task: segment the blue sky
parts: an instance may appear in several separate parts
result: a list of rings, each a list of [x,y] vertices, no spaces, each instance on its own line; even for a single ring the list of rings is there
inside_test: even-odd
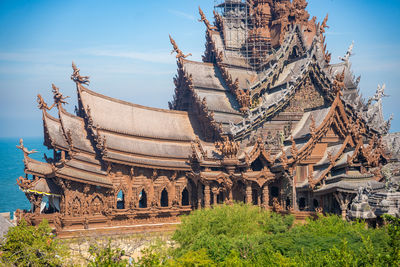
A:
[[[167,102],[171,100],[174,88],[172,79],[176,72],[175,55],[170,55],[171,47],[168,37],[170,33],[184,52],[193,54],[192,60],[200,60],[204,49],[204,24],[197,22],[199,4],[211,21],[214,0],[198,0],[112,1],[99,0],[79,1],[74,0],[64,1],[0,0],[0,137],[15,137],[42,136],[41,112],[37,109],[36,96],[39,92],[50,105],[52,101],[51,83],[55,83],[65,95],[71,96],[67,110],[72,112],[76,103],[76,94],[74,84],[70,79],[71,69],[71,60],[75,61],[81,70],[81,74],[91,76],[90,88],[100,93],[144,105],[167,108]],[[355,41],[355,55],[352,59],[354,74],[362,76],[360,85],[362,94],[366,97],[372,95],[378,84],[387,83],[387,93],[392,97],[384,99],[385,118],[394,112],[395,118],[392,124],[392,131],[400,131],[400,75],[400,0],[383,0],[379,1],[365,0],[309,0],[308,12],[321,20],[329,13],[327,38],[328,50],[332,52],[332,62],[338,62],[338,56],[343,56],[351,42]]]

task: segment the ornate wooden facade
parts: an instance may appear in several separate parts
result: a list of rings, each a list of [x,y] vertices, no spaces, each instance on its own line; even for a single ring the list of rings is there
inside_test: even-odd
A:
[[[169,110],[145,107],[104,96],[88,89],[89,77],[80,75],[80,71],[74,63],[71,79],[76,83],[78,102],[75,115],[68,113],[63,107],[66,97],[53,85],[54,103],[50,108],[38,94],[39,108],[43,111],[44,144],[55,152],[51,158],[46,157],[46,162],[39,162],[30,158],[31,151],[20,145],[24,155],[26,177],[20,177],[17,182],[32,204],[32,210],[16,214],[34,224],[45,217],[60,231],[133,225],[175,221],[177,216],[198,208],[206,208],[218,203],[247,202],[277,211],[320,211],[340,213],[344,216],[359,187],[368,184],[375,191],[383,188],[381,167],[390,160],[381,139],[389,122],[372,120],[368,113],[371,107],[380,97],[364,104],[357,92],[358,81],[352,76],[348,55],[340,64],[331,64],[324,37],[327,18],[320,24],[314,16],[310,21],[305,1],[254,1],[237,2],[238,10],[246,8],[254,21],[254,28],[249,30],[249,39],[260,41],[273,48],[257,62],[251,62],[238,51],[231,51],[225,44],[230,28],[225,25],[226,14],[215,13],[215,25],[211,25],[200,8],[201,21],[206,25],[206,50],[202,62],[189,61],[170,36],[173,48],[177,55],[178,73],[174,80],[176,88]],[[57,119],[47,112],[55,107],[59,110]],[[48,198],[48,206],[44,208],[43,199]]]

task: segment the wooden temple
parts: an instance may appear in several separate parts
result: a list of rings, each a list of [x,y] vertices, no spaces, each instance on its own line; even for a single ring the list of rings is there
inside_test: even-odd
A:
[[[390,121],[383,121],[381,106],[382,88],[378,88],[377,95],[365,103],[358,92],[358,80],[352,74],[350,60],[352,45],[339,64],[330,64],[331,56],[326,48],[324,32],[327,26],[327,16],[321,24],[306,11],[306,0],[226,0],[214,14],[215,23],[211,24],[200,9],[201,21],[206,25],[206,47],[202,62],[190,61],[170,36],[177,60],[178,72],[174,80],[176,88],[169,110],[147,107],[112,98],[88,89],[89,77],[80,75],[80,71],[74,63],[71,79],[75,82],[78,99],[76,114],[70,114],[64,108],[66,97],[53,85],[54,103],[50,108],[38,94],[38,102],[43,114],[44,145],[55,152],[42,163],[29,157],[30,151],[21,144],[19,148],[23,149],[26,176],[18,178],[18,184],[32,204],[31,211],[18,211],[17,216],[35,225],[45,218],[60,232],[86,229],[175,222],[179,215],[186,214],[195,209],[207,208],[220,203],[246,202],[279,212],[319,212],[336,213],[346,217],[349,206],[361,186],[368,186],[374,192],[384,189],[382,166],[391,161],[382,139],[390,127]],[[58,109],[58,117],[53,117],[47,112],[54,107]]]

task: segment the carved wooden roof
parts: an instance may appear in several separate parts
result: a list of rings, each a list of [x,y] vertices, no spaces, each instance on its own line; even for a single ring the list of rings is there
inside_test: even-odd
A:
[[[148,138],[152,139],[186,141],[194,140],[195,136],[190,117],[187,112],[168,110],[146,107],[119,100],[99,94],[80,85],[79,90],[80,101],[87,114],[89,108],[93,121],[93,125],[102,129],[121,134]]]

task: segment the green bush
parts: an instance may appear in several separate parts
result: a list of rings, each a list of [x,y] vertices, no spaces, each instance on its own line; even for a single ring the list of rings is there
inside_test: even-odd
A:
[[[93,267],[123,267],[128,265],[128,260],[126,259],[122,259],[122,258],[125,254],[125,252],[119,248],[115,248],[115,249],[111,247],[111,240],[109,240],[107,245],[104,247],[96,245],[94,245],[90,246],[89,251],[93,259],[89,262],[88,266]]]
[[[293,227],[288,231],[268,236],[268,242],[272,247],[286,256],[292,257],[301,252],[306,254],[317,249],[322,252],[329,252],[335,245],[338,249],[346,239],[349,249],[356,252],[364,247],[364,241],[368,238],[371,240],[377,253],[387,250],[388,236],[384,229],[373,229],[366,227],[365,223],[361,222],[348,222],[335,215],[324,217],[314,220],[309,219],[304,225],[297,225]]]
[[[63,257],[67,256],[66,249],[55,237],[47,221],[43,220],[37,227],[32,226],[28,226],[26,222],[23,219],[19,225],[10,229],[6,236],[5,241],[1,244],[0,249],[1,253],[0,258],[3,264],[14,266],[61,266]]]
[[[212,209],[207,209],[194,211],[191,215],[183,217],[181,224],[175,232],[172,238],[180,245],[175,251],[174,256],[179,257],[190,251],[206,250],[211,259],[217,262],[223,262],[229,254],[233,251],[239,252],[242,258],[250,258],[254,252],[258,250],[265,241],[267,235],[285,232],[292,226],[294,219],[292,216],[282,216],[272,213],[264,211],[257,206],[247,205],[241,203],[233,205],[220,205],[216,206]]]

